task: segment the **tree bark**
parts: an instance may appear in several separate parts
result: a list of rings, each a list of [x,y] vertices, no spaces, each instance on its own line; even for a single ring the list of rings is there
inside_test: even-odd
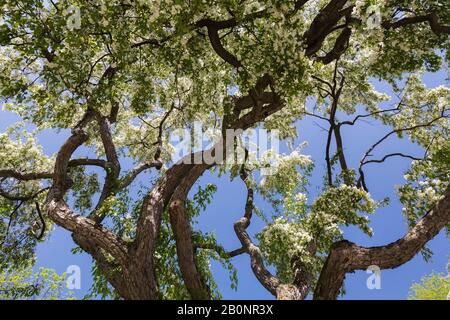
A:
[[[314,294],[314,299],[336,299],[343,284],[346,273],[358,270],[366,270],[370,265],[375,265],[382,269],[395,268],[405,263],[414,257],[426,243],[436,236],[450,221],[450,187],[448,187],[443,198],[439,201],[433,209],[428,213],[411,229],[400,239],[387,245],[367,248],[359,246],[346,240],[340,241],[334,244],[322,270]]]
[[[186,210],[186,201],[189,191],[197,180],[210,165],[197,165],[183,180],[173,195],[169,209],[170,221],[176,242],[177,252],[178,259],[184,282],[192,298],[196,300],[211,298],[210,291],[204,282],[200,273],[197,267],[194,246],[192,239],[192,228]]]

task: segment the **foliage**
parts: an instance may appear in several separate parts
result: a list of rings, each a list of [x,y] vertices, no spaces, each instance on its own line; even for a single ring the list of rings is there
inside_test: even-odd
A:
[[[27,267],[20,269],[16,269],[12,271],[5,271],[0,274],[0,300],[54,300],[73,299],[73,293],[67,290],[66,285],[66,275],[64,274],[59,275],[54,270],[42,267],[37,271],[35,273],[31,267]]]
[[[285,205],[285,216],[276,218],[258,234],[261,249],[265,254],[269,263],[275,266],[279,277],[288,283],[293,281],[293,271],[292,264],[295,259],[299,259],[310,268],[316,278],[324,262],[320,255],[316,256],[317,253],[327,253],[334,242],[342,239],[342,226],[356,225],[364,232],[371,235],[373,230],[369,227],[369,218],[359,213],[373,213],[380,204],[371,199],[369,194],[358,188],[344,185],[339,187],[327,189],[311,206],[306,206],[306,199],[302,194],[302,197],[297,197],[294,208],[301,211],[288,211],[292,208],[288,200]],[[285,253],[280,256],[280,252]]]
[[[278,103],[282,106],[274,113],[260,113],[244,130],[261,129],[276,131],[289,152],[276,154],[271,149],[259,158],[250,151],[245,168],[250,174],[245,184],[274,209],[268,214],[261,212],[253,202],[252,209],[268,224],[256,234],[265,262],[274,267],[279,278],[288,284],[293,281],[293,260],[299,260],[308,267],[315,282],[333,243],[343,239],[343,227],[353,226],[372,236],[369,216],[388,201],[371,198],[369,177],[364,176],[366,165],[385,162],[396,155],[413,161],[397,191],[410,229],[442,198],[450,182],[450,89],[444,85],[428,89],[422,80],[424,72],[443,71],[450,60],[448,31],[439,31],[433,22],[444,28],[450,24],[450,2],[442,0],[359,0],[263,1],[163,0],[154,1],[96,0],[0,0],[0,99],[3,110],[12,113],[20,119],[0,135],[0,272],[18,272],[20,276],[30,276],[28,267],[33,264],[36,245],[52,231],[53,223],[49,217],[37,215],[36,205],[45,203],[52,182],[56,156],[45,153],[38,136],[46,130],[61,138],[82,124],[86,113],[96,113],[96,121],[85,123],[86,140],[73,156],[83,160],[102,160],[105,167],[95,171],[86,165],[68,167],[65,199],[76,214],[86,217],[93,213],[128,247],[135,241],[143,200],[156,181],[163,181],[172,166],[176,150],[169,142],[174,130],[192,132],[196,121],[203,125],[202,133],[224,130],[230,119],[248,116],[260,108],[269,109]],[[231,260],[214,235],[202,232],[196,222],[211,200],[217,186],[209,185],[192,193],[186,203],[196,249],[196,264],[214,299],[221,297],[209,265],[215,259],[229,271],[232,288],[236,288],[238,279]],[[175,241],[168,214],[165,209],[154,252],[156,278],[162,299],[188,299],[189,295],[178,264]],[[372,120],[388,133],[369,149],[362,160],[346,153],[339,130],[347,130],[365,120]],[[305,148],[292,148],[302,130],[301,124],[308,119],[320,122],[329,137],[324,144],[325,156],[319,160],[308,156]],[[94,261],[92,268],[94,284],[87,297],[121,298]],[[424,156],[406,155],[400,152],[383,155],[380,151],[383,141],[395,138],[409,140],[424,151]],[[328,27],[326,8],[331,2],[345,4],[345,8],[330,10],[338,15],[326,35],[320,38],[321,30]],[[219,170],[235,179],[241,176],[243,166],[224,163]],[[324,184],[311,186],[311,176],[326,167]],[[375,5],[383,23],[374,26],[368,10]],[[99,133],[98,119],[106,120],[111,140]],[[271,78],[264,92],[257,92],[255,85],[268,74]],[[140,187],[133,179],[133,165],[147,165],[140,173]],[[233,25],[219,30],[207,28],[210,21]],[[114,177],[112,152],[121,164],[120,173]],[[392,96],[377,89],[377,81],[392,88]],[[239,110],[232,108],[250,96],[252,103]],[[399,22],[420,17],[422,21],[396,26]],[[44,219],[46,228],[42,237],[35,236]],[[214,43],[213,31],[217,31],[220,44]],[[351,34],[339,48],[344,32]],[[149,168],[159,170],[158,174],[145,172]],[[40,178],[23,178],[37,172]],[[327,62],[328,53],[339,53]],[[162,167],[149,165],[162,160]],[[261,103],[268,96],[275,101]]]
[[[411,286],[409,295],[408,299],[413,300],[450,300],[449,292],[450,294],[450,276],[440,273],[433,273],[423,277],[419,283],[415,283]]]

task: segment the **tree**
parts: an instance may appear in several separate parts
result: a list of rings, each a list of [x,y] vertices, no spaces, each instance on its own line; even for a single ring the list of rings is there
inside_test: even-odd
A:
[[[413,300],[450,300],[449,292],[450,294],[450,279],[448,275],[437,273],[432,273],[432,274],[424,276],[419,283],[415,283],[411,286],[410,290],[410,294],[408,299]]]
[[[19,122],[0,136],[1,268],[6,271],[33,257],[35,247],[56,224],[70,232],[77,246],[93,257],[94,292],[128,299],[207,298],[219,297],[208,263],[213,257],[230,268],[232,281],[237,280],[230,264],[235,255],[249,254],[253,273],[262,285],[278,299],[304,299],[310,292],[315,299],[336,299],[347,273],[374,265],[386,270],[406,263],[450,222],[449,164],[450,160],[449,89],[443,85],[429,90],[421,81],[420,73],[440,71],[449,60],[450,6],[449,1],[399,0],[202,1],[2,0],[0,35],[0,90],[4,107],[35,127],[29,131]],[[388,161],[399,156],[412,163],[398,192],[410,230],[398,241],[379,247],[362,247],[343,239],[342,226],[354,225],[371,235],[368,216],[387,201],[371,199],[366,166]],[[215,185],[199,190],[192,199],[189,194],[196,181],[208,170],[229,174],[233,179],[241,179],[247,190],[244,214],[233,226],[241,247],[229,252],[213,236],[193,229],[196,218],[211,198]],[[322,192],[311,202],[307,201],[309,179],[314,162],[297,148],[287,155],[267,153],[258,159],[239,135],[228,140],[228,133],[262,128],[279,131],[279,137],[288,142],[295,139],[300,118],[323,122],[329,135],[324,143],[326,172]],[[354,168],[350,164],[352,155],[346,154],[341,129],[356,126],[366,119],[375,119],[392,129],[374,143]],[[170,132],[178,128],[191,130],[195,121],[214,131],[212,145],[199,150],[193,149],[178,161],[172,161],[175,151],[170,143]],[[393,136],[406,136],[425,151],[421,158],[396,151],[375,159],[371,154]],[[35,135],[48,128],[70,132],[54,157],[46,156]],[[267,226],[254,237],[247,231],[254,213],[260,213],[253,202],[257,193],[274,206],[274,213],[266,218]],[[384,80],[393,87],[395,98],[377,91],[372,79]],[[230,161],[238,149],[241,161]],[[136,182],[145,175],[143,186]],[[270,172],[261,180],[260,172]],[[268,170],[274,160],[278,166]],[[126,167],[132,161],[136,167]]]
[[[9,272],[4,272],[0,274],[0,300],[33,300],[38,299],[42,300],[71,299],[72,294],[66,290],[65,274],[59,275],[52,269],[40,268],[37,272],[33,272],[32,267],[27,267]]]

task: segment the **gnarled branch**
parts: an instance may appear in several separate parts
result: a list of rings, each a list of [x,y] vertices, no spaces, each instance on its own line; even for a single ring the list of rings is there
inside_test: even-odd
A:
[[[334,244],[322,270],[314,294],[314,299],[336,299],[345,278],[346,273],[352,272],[356,270],[366,270],[370,265],[375,265],[382,269],[395,268],[405,263],[411,259],[422,249],[424,245],[438,234],[441,229],[450,222],[450,187],[447,187],[443,198],[435,206],[432,210],[428,213],[411,229],[400,239],[385,246],[371,247],[368,248],[359,246],[346,240],[340,241]]]
[[[176,240],[177,254],[180,268],[184,282],[190,294],[193,299],[210,299],[210,290],[206,285],[197,267],[196,261],[194,244],[192,240],[192,230],[186,209],[186,200],[189,191],[197,180],[210,165],[200,164],[191,170],[187,176],[182,181],[176,190],[172,197],[169,209],[170,222]]]

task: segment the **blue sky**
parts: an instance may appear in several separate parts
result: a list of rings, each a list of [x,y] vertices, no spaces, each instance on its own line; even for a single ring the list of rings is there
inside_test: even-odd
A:
[[[371,218],[371,225],[374,230],[374,237],[368,237],[356,228],[345,228],[345,238],[364,246],[383,245],[401,238],[407,230],[400,204],[396,199],[394,186],[404,183],[403,174],[409,166],[409,159],[393,158],[382,164],[368,165],[366,171],[368,187],[374,199],[380,200],[388,196],[391,200],[391,204],[378,210]],[[406,299],[410,285],[432,271],[445,272],[450,253],[449,241],[442,232],[428,244],[434,254],[431,262],[426,263],[419,254],[409,262],[393,270],[383,270],[381,274],[381,289],[369,290],[366,286],[366,280],[370,275],[363,271],[358,271],[347,275],[345,283],[346,293],[344,299]],[[243,213],[246,191],[240,179],[231,182],[228,176],[219,177],[214,173],[206,173],[197,184],[215,183],[219,188],[213,200],[201,217],[195,228],[216,233],[218,241],[230,250],[240,246],[233,230],[233,224]],[[57,226],[47,241],[39,245],[37,251],[37,267],[43,266],[53,268],[60,273],[65,272],[69,265],[78,265],[81,269],[82,281],[81,290],[75,290],[76,297],[81,298],[88,292],[92,282],[90,275],[91,259],[87,254],[71,254],[70,249],[75,247],[69,233]],[[272,299],[273,297],[261,286],[252,273],[248,256],[242,255],[231,260],[238,271],[239,284],[237,291],[231,289],[227,271],[216,263],[212,262],[212,269],[224,299]],[[304,154],[309,154],[316,163],[310,184],[311,197],[320,190],[325,170],[324,153],[326,134],[319,126],[318,120],[308,118],[297,123],[299,137],[296,143],[308,141],[308,146],[302,150]],[[368,147],[390,130],[374,120],[368,123],[363,122],[358,126],[343,128],[344,147],[348,158],[349,165],[354,167]],[[424,153],[420,148],[409,143],[407,139],[400,140],[392,136],[375,155],[379,156],[393,150],[400,150],[404,153],[420,156]],[[48,155],[56,152],[67,136],[67,132],[45,131],[40,133],[38,138]],[[428,86],[432,87],[446,83],[444,72],[436,74],[426,74],[423,79]],[[0,111],[0,132],[18,120],[18,117],[8,112]],[[261,230],[265,225],[256,216],[248,230],[253,234]],[[256,205],[265,212],[270,213],[271,208],[257,197]],[[376,83],[379,90],[389,93],[389,87],[384,84]],[[195,185],[192,192],[198,190]]]

